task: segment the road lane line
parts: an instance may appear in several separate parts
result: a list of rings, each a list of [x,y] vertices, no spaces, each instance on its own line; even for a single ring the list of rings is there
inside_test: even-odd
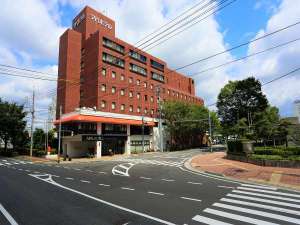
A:
[[[188,200],[201,202],[203,200],[193,198],[183,197],[179,197],[182,199]]]
[[[90,181],[84,180],[80,180],[81,182],[86,183],[92,183]]]
[[[153,178],[146,177],[142,177],[144,176],[140,177],[141,179],[150,180]]]
[[[123,211],[125,211],[139,216],[150,219],[157,222],[167,225],[175,225],[174,223],[155,217],[148,214],[147,214],[130,209],[113,203],[103,200],[76,190],[62,185],[57,183],[51,179],[51,175],[50,177],[49,174],[47,178],[40,178],[43,176],[33,175],[29,175],[35,178],[43,181],[53,185],[55,186],[69,191],[85,197],[91,199],[100,203],[105,204]]]
[[[276,199],[289,201],[296,202],[300,202],[300,200],[296,199],[294,199],[282,197],[270,195],[262,194],[250,192],[244,191],[234,190],[231,192],[237,193],[249,195],[259,196],[260,197],[264,197]]]
[[[166,194],[156,192],[148,191],[149,194],[160,195],[162,196]]]
[[[68,177],[67,177],[64,179],[70,180],[74,180],[74,178]]]
[[[59,178],[61,176],[55,175],[53,175],[51,174],[52,177],[56,177]]]
[[[108,174],[105,172],[100,171],[100,172],[97,173],[104,174]]]
[[[245,196],[233,194],[227,194],[226,196],[238,198],[243,199],[256,201],[266,203],[277,204],[275,205],[286,206],[296,208],[300,208],[300,205],[296,204],[289,203],[285,202],[276,201],[262,198],[251,197],[249,196]]]
[[[31,172],[31,170],[24,170],[27,172]]]
[[[163,181],[170,182],[174,182],[176,180],[170,179],[160,179]]]
[[[292,194],[288,193],[280,192],[265,190],[258,189],[246,187],[236,187],[239,189],[250,191],[261,192],[271,194],[280,195],[292,197],[300,198],[300,195]]]
[[[121,189],[125,190],[129,190],[132,191],[136,189],[125,187],[121,187]]]
[[[202,211],[204,211],[204,212],[219,216],[235,220],[243,221],[243,222],[262,225],[279,225],[277,224],[261,220],[255,219],[250,217],[238,215],[237,214],[229,213],[221,211],[208,208]]]
[[[89,170],[85,170],[88,172],[93,172],[95,171]]]
[[[284,216],[276,214],[263,211],[260,211],[246,208],[234,206],[226,204],[218,203],[214,203],[213,206],[219,207],[221,208],[228,209],[236,211],[260,216],[264,217],[271,218],[279,220],[284,221],[291,223],[300,224],[300,220],[295,218]]]
[[[220,201],[231,203],[239,204],[240,205],[251,206],[265,209],[269,209],[275,211],[287,213],[291,214],[298,215],[300,216],[300,211],[292,210],[284,208],[268,205],[256,203],[245,201],[236,200],[227,198],[221,198]]]
[[[234,189],[234,187],[228,186],[224,186],[220,185],[217,187],[229,189]]]
[[[257,185],[245,184],[241,184],[242,186],[249,187],[258,188],[263,189],[276,190],[278,189],[274,187],[264,186]]]
[[[192,220],[203,223],[210,225],[232,225],[231,223],[227,223],[217,220],[202,216],[198,215],[197,215],[193,217]]]
[[[112,185],[107,184],[98,184],[99,186],[103,186],[108,187]]]
[[[12,225],[18,225],[18,224],[14,219],[3,206],[4,205],[0,204],[0,210],[4,216],[10,223]]]
[[[20,171],[23,171],[23,169],[21,168],[17,169]]]
[[[189,182],[191,181],[187,182],[189,184],[202,185],[202,183],[194,182]]]
[[[82,169],[76,168],[74,168],[74,170],[79,171]]]

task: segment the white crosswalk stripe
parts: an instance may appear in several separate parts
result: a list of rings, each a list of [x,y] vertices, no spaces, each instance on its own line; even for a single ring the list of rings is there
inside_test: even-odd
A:
[[[124,158],[120,159],[111,160],[114,161],[131,162],[136,164],[140,163],[141,164],[155,165],[166,166],[179,167],[183,166],[183,162],[166,161],[153,160],[143,159],[137,159],[127,158]]]
[[[300,224],[300,213],[299,194],[291,193],[279,190],[273,187],[247,184],[242,184],[241,186],[236,188],[238,190],[233,190],[218,202],[213,203],[211,206],[203,210],[199,215],[195,215],[191,220],[206,224],[219,224],[224,225],[229,224],[244,223],[264,225],[279,224]]]

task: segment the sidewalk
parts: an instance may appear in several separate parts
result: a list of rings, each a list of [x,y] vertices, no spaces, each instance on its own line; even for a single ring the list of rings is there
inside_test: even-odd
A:
[[[221,152],[217,152],[201,155],[195,156],[191,161],[191,166],[196,169],[202,171],[223,175],[226,177],[242,180],[274,185],[279,186],[300,190],[300,168],[291,168],[269,167],[264,167],[238,161],[230,160],[224,158],[227,153]]]

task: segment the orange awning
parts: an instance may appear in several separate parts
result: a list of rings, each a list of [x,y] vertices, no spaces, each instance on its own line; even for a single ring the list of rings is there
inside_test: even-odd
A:
[[[138,125],[142,125],[142,121],[141,120],[125,119],[119,118],[103,117],[99,116],[83,115],[73,115],[61,119],[61,124],[62,123],[71,122],[99,122],[103,123],[120,124]],[[148,126],[153,126],[156,124],[153,122],[146,122],[145,125]],[[60,122],[59,120],[56,120],[55,122],[54,120],[54,124],[58,124]]]

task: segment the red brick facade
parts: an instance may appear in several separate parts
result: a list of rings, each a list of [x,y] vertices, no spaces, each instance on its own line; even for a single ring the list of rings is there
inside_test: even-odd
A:
[[[96,107],[98,111],[111,112],[133,115],[142,115],[152,117],[157,117],[158,102],[157,89],[159,87],[161,100],[176,100],[198,104],[203,104],[203,100],[195,96],[195,88],[193,80],[168,68],[165,62],[145,52],[138,50],[133,46],[115,37],[115,22],[109,18],[94,10],[89,7],[85,7],[73,21],[73,28],[68,30],[60,37],[59,60],[59,74],[57,94],[57,110],[61,104],[64,113],[68,113],[73,111],[79,107]]]

